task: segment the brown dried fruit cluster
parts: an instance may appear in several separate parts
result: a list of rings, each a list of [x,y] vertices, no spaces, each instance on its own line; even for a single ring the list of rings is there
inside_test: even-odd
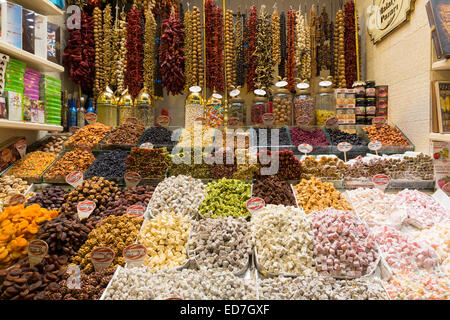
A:
[[[255,81],[255,86],[258,88],[270,88],[272,81],[273,72],[272,55],[272,49],[271,44],[272,38],[270,20],[268,13],[264,12],[264,6],[262,6],[261,12],[258,19],[256,39],[256,49],[254,55],[257,63],[255,71],[256,78]]]
[[[155,187],[145,185],[123,190],[116,195],[115,200],[109,204],[105,211],[105,216],[115,215],[119,216],[125,213],[128,207],[132,205],[137,205],[142,206],[146,208],[153,194]]]
[[[336,15],[336,19],[334,39],[334,61],[335,65],[334,83],[337,88],[346,88],[345,70],[345,66],[346,62],[345,62],[344,39],[344,14],[343,10],[339,10]]]
[[[225,59],[226,81],[227,88],[229,89],[235,84],[236,78],[236,71],[234,67],[233,58],[235,56],[233,44],[233,11],[228,9],[227,8],[225,15],[225,22],[224,26],[225,40],[224,44],[225,48],[225,53],[224,51]]]
[[[103,90],[105,86],[103,64],[103,56],[102,52],[103,48],[103,40],[102,13],[101,9],[96,6],[93,12],[94,20],[94,30],[95,52],[95,71],[94,92],[94,96],[97,97]]]
[[[355,27],[355,6],[353,0],[350,0],[345,3],[344,9],[345,13],[344,20],[345,32],[344,30],[345,52],[345,71],[346,85],[351,86],[357,79],[357,65],[356,50]]]
[[[143,125],[137,124],[125,123],[113,129],[108,136],[104,139],[102,143],[106,145],[134,145],[137,143],[144,132],[145,129]]]
[[[280,18],[276,9],[275,9],[272,14],[272,21],[271,25],[272,29],[272,62],[274,66],[277,66],[281,61],[281,51],[280,46],[281,48],[280,35]]]
[[[114,250],[115,255],[111,267],[116,268],[118,265],[123,266],[125,265],[125,260],[122,255],[123,249],[129,245],[135,243],[143,221],[143,217],[134,217],[125,214],[120,216],[110,216],[102,221],[101,225],[90,232],[87,240],[78,251],[77,255],[71,261],[81,267],[83,273],[88,274],[94,272],[94,267],[90,258],[92,250],[99,247],[108,247]]]
[[[266,205],[271,204],[289,206],[296,206],[296,202],[290,184],[285,181],[281,180],[278,176],[266,176],[265,178],[259,179],[254,183],[252,192],[252,196],[264,199]]]
[[[225,84],[224,81],[224,70],[223,48],[224,44],[223,33],[223,22],[222,9],[215,4],[213,0],[206,0],[205,5],[205,22],[206,44],[205,42],[206,50],[206,84],[208,88],[217,90],[218,91],[224,91]]]
[[[296,11],[291,9],[287,12],[288,17],[287,26],[287,55],[286,74],[288,85],[288,89],[292,91],[295,89],[295,72],[296,68],[295,53],[295,35],[296,15]]]
[[[234,51],[235,55],[234,60],[236,72],[236,85],[242,87],[245,85],[245,64],[244,60],[245,56],[243,42],[244,35],[243,34],[243,15],[238,11],[237,15],[233,33],[234,45]]]
[[[185,31],[184,45],[185,61],[185,70],[186,78],[185,82],[184,91],[189,95],[189,88],[194,85],[193,77],[193,36],[192,23],[193,15],[192,11],[186,11],[184,15],[184,21],[183,23]]]
[[[105,85],[109,85],[111,83],[113,74],[112,73],[113,67],[115,63],[113,59],[112,45],[113,37],[112,18],[111,9],[111,5],[108,3],[103,11],[103,55],[102,59],[103,63],[103,68]]]
[[[407,140],[403,135],[401,131],[395,127],[386,124],[385,126],[379,127],[373,126],[373,125],[369,127],[365,127],[364,130],[371,141],[377,140],[381,142],[383,146],[408,146],[409,144]]]
[[[203,87],[204,81],[203,57],[202,44],[202,34],[200,20],[200,11],[198,7],[194,6],[192,12],[192,27],[193,41],[192,45],[193,63],[193,70],[192,68],[193,76],[193,83]]]
[[[101,141],[112,128],[101,123],[98,122],[93,124],[86,126],[80,129],[66,141],[66,147],[73,147],[71,148],[82,146],[80,145],[86,144],[88,148],[92,149],[96,148],[97,143]]]
[[[154,96],[154,86],[155,74],[156,66],[155,68],[156,60],[156,45],[155,41],[156,35],[156,30],[157,26],[152,10],[146,10],[145,15],[144,45],[144,59],[143,63],[144,71],[144,86],[148,91],[151,96]]]
[[[116,71],[117,83],[117,90],[122,93],[124,89],[125,74],[127,61],[127,50],[126,46],[127,32],[127,27],[126,16],[125,12],[120,12],[120,20],[118,21],[119,43],[119,49],[117,63]]]
[[[57,182],[64,182],[66,176],[70,173],[74,171],[79,171],[84,172],[95,160],[95,156],[90,151],[84,150],[75,149],[64,154],[60,159],[56,161],[44,175],[45,179],[50,180]]]
[[[247,87],[248,92],[252,92],[255,88],[256,64],[256,59],[254,59],[254,54],[256,50],[256,41],[257,23],[258,14],[255,4],[250,9],[248,13],[248,19],[247,17],[246,27],[247,31],[245,36],[245,40],[247,44],[246,61],[248,61],[248,67],[246,75],[246,79]]]

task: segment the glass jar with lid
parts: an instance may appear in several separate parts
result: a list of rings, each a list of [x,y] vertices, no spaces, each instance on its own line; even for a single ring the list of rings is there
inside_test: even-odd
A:
[[[244,99],[243,99],[239,96],[240,92],[241,91],[237,88],[230,92],[230,98],[231,96],[230,102],[228,108],[228,122],[234,126],[245,126],[246,124],[246,109]]]
[[[262,89],[256,89],[254,90],[255,96],[251,108],[251,122],[253,126],[262,126],[263,124],[263,115],[266,113],[272,113],[271,107],[267,97],[264,95],[266,95],[266,91]]]
[[[305,82],[297,83],[297,91],[293,101],[294,109],[294,125],[313,125],[314,123],[315,112],[314,99],[310,94],[310,87],[309,83]]]
[[[148,91],[149,90],[145,87],[140,91],[138,95],[135,99],[134,115],[143,126],[147,128],[153,126],[155,123],[155,107],[151,96]]]
[[[203,118],[205,109],[204,106],[204,101],[200,93],[202,89],[198,86],[193,86],[189,88],[190,93],[186,99],[185,106],[185,128],[189,128],[189,127],[194,125],[195,120],[198,118]]]
[[[97,99],[97,105],[96,103],[97,113],[97,121],[105,125],[113,127],[117,126],[117,121],[118,117],[117,112],[117,103],[116,99],[112,90],[107,86],[105,90],[101,93]]]
[[[276,88],[274,92],[272,107],[274,118],[274,123],[277,125],[292,125],[293,102],[292,95],[287,87],[288,83],[287,81],[280,81],[275,84]]]
[[[208,126],[213,127],[220,127],[224,125],[224,108],[222,100],[222,95],[218,94],[214,89],[213,93],[206,103],[206,109],[205,113]]]
[[[121,125],[125,123],[127,119],[134,116],[134,102],[132,97],[127,88],[123,93],[122,96],[119,101],[118,106],[118,124]]]
[[[316,97],[315,113],[316,115],[316,125],[325,125],[327,120],[336,116],[336,111],[333,91],[331,77],[328,77],[327,80],[322,80],[324,81],[319,82],[319,91]]]

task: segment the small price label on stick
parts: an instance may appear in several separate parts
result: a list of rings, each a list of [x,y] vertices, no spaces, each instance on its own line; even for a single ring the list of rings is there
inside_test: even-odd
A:
[[[48,245],[45,241],[36,239],[30,241],[28,247],[28,256],[30,264],[31,267],[36,266],[35,265],[40,263],[48,251]]]
[[[207,121],[206,118],[202,117],[199,117],[195,119],[195,122],[199,122],[201,125],[205,125]]]
[[[135,117],[130,117],[126,119],[126,123],[134,124],[138,124],[138,119]]]
[[[127,266],[134,267],[139,267],[142,263],[144,260],[147,253],[147,249],[141,244],[133,244],[124,248],[123,252],[123,256],[127,264]]]
[[[346,153],[352,149],[352,145],[350,143],[346,142],[342,142],[338,144],[337,147],[338,150],[344,153],[344,160],[346,163],[347,159]]]
[[[376,127],[381,127],[385,125],[387,121],[388,120],[384,117],[380,116],[381,117],[376,117],[372,119],[372,125],[374,125]]]
[[[311,120],[312,119],[308,116],[300,116],[296,118],[297,125],[302,126],[306,126],[310,124]]]
[[[90,200],[84,200],[86,201],[79,202],[77,206],[77,210],[79,218],[81,219],[88,218],[93,211],[95,210],[96,206],[95,202],[94,202]]]
[[[82,184],[83,180],[83,173],[80,171],[73,171],[66,176],[66,182],[75,188]]]
[[[17,205],[24,204],[26,199],[25,200],[25,196],[22,194],[15,194],[10,197],[9,204],[11,206],[15,206]]]
[[[382,143],[376,140],[375,141],[371,141],[368,145],[369,150],[374,151],[375,151],[376,155],[378,155],[378,150],[380,150],[382,146]]]
[[[70,132],[70,133],[74,134],[81,128],[77,126],[72,126],[72,128],[71,126],[69,130]]]
[[[313,148],[310,144],[301,144],[298,146],[298,150],[306,155],[307,154],[311,152],[312,152]]]
[[[89,112],[85,114],[85,118],[88,123],[89,124],[93,124],[97,122],[97,114]]]
[[[240,120],[239,122],[239,118],[235,117],[231,117],[233,118],[228,119],[228,126],[232,127],[236,127],[239,126]]]
[[[379,189],[383,191],[387,188],[391,180],[392,179],[388,176],[383,174],[379,174],[372,177],[372,181],[374,185],[374,187]]]
[[[441,189],[445,192],[448,193],[450,193],[450,183],[445,183],[447,184],[443,185]]]
[[[263,124],[267,126],[269,126],[273,125],[275,118],[273,114],[274,113],[265,113],[265,115],[264,113],[262,117],[263,121]]]
[[[265,202],[263,199],[259,198],[251,198],[246,202],[246,206],[250,213],[252,214],[261,209],[265,207]]]
[[[154,147],[152,143],[147,142],[142,144],[141,143],[140,148],[147,149],[153,149],[153,147]]]
[[[15,147],[18,151],[22,159],[23,158],[24,158],[26,154],[27,146],[26,141],[23,139],[21,139],[21,140],[14,144]]]
[[[143,206],[137,205],[133,205],[127,208],[127,215],[138,217],[139,217],[143,216],[145,212],[145,208]]]
[[[338,125],[339,121],[337,117],[332,117],[327,120],[326,119],[325,126],[328,129],[333,129],[338,127]]]
[[[125,172],[124,178],[127,188],[132,188],[137,186],[142,179],[139,173],[129,171],[131,172]]]
[[[157,122],[160,126],[168,128],[167,127],[169,126],[170,122],[170,117],[166,116],[160,116],[157,118]]]
[[[91,251],[91,262],[93,263],[95,271],[100,271],[108,268],[111,264],[114,258],[115,255],[114,250],[108,247],[98,247]]]

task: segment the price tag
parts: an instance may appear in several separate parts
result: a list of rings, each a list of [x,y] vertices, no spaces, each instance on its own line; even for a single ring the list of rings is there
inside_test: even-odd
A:
[[[352,149],[352,145],[350,143],[346,142],[342,142],[338,144],[337,147],[338,150],[344,153],[344,161],[347,162],[347,158],[346,153]]]
[[[301,144],[298,146],[298,150],[306,155],[308,153],[312,152],[313,148],[310,144]]]
[[[77,210],[79,218],[81,219],[88,218],[93,211],[95,210],[96,206],[95,202],[94,202],[90,200],[84,200],[86,201],[79,202],[77,206]]]
[[[375,141],[371,141],[368,145],[369,150],[375,151],[376,155],[378,155],[378,150],[380,150],[382,146],[382,143],[376,140]]]
[[[75,188],[82,184],[83,180],[83,173],[80,171],[73,171],[66,176],[66,182]]]
[[[264,113],[262,117],[263,121],[263,124],[269,126],[273,125],[275,119],[273,113],[265,113],[265,115]]]
[[[239,89],[235,89],[230,92],[230,96],[233,97],[238,96],[240,94],[240,90]]]
[[[127,188],[132,188],[137,186],[141,180],[142,179],[139,173],[133,172],[126,172],[124,176],[124,178]]]
[[[89,124],[93,124],[97,122],[97,114],[89,112],[85,114],[85,118],[88,123]]]
[[[199,122],[203,125],[205,125],[207,121],[206,118],[202,117],[199,117],[195,119],[195,122]]]
[[[169,126],[170,122],[170,117],[166,116],[160,116],[157,118],[157,122],[160,126],[168,128],[167,127]]]
[[[383,191],[386,189],[389,184],[391,180],[392,179],[388,176],[383,174],[379,174],[372,177],[372,181],[375,187]]]
[[[246,206],[250,213],[252,214],[261,209],[265,207],[265,202],[263,199],[259,198],[251,198],[246,202]]]
[[[145,208],[142,206],[137,205],[133,205],[127,208],[127,215],[138,217],[142,217],[143,216],[145,212]]]
[[[72,126],[72,128],[71,126],[69,130],[70,132],[70,133],[74,134],[81,128],[77,126]]]
[[[231,117],[233,118],[228,119],[228,126],[233,127],[235,127],[239,126],[240,123],[239,118],[235,117]]]
[[[385,117],[376,117],[372,119],[372,125],[376,126],[377,127],[381,127],[385,125],[387,120]]]
[[[111,264],[114,258],[114,252],[111,248],[107,247],[98,247],[91,251],[91,262],[93,263],[95,271],[100,271],[108,268]]]
[[[126,119],[126,123],[134,124],[138,124],[138,119],[135,117],[130,117]]]
[[[24,195],[22,194],[15,194],[10,197],[9,204],[10,206],[14,206],[22,204],[24,204],[26,199]]]
[[[311,117],[307,116],[300,116],[296,118],[297,125],[301,126],[305,126],[309,125],[311,121]]]
[[[266,91],[262,89],[255,89],[254,92],[256,95],[262,96],[266,95]]]
[[[189,88],[190,92],[197,93],[201,91],[202,90],[200,86],[192,86]]]
[[[23,139],[21,139],[21,140],[14,144],[15,147],[18,151],[22,159],[23,158],[24,158],[26,154],[27,146],[26,141]]]
[[[147,249],[141,244],[133,244],[124,248],[123,252],[123,256],[127,264],[127,266],[134,267],[139,267],[142,263],[144,260],[147,253]]]
[[[28,256],[30,264],[31,267],[36,266],[35,265],[40,263],[47,253],[48,251],[48,245],[45,241],[36,239],[30,241],[28,247]]]
[[[141,143],[140,148],[147,149],[153,149],[153,147],[154,147],[152,143],[147,142],[142,144]]]
[[[288,84],[288,82],[286,81],[278,81],[275,85],[280,88],[283,87],[287,86]]]
[[[337,128],[338,126],[339,121],[337,117],[332,117],[327,120],[326,119],[325,126],[328,130],[329,129]]]
[[[450,193],[450,183],[446,183],[441,189],[445,192],[448,193]]]
[[[221,100],[222,99],[222,95],[218,94],[219,93],[216,93],[212,94],[212,97],[217,98],[215,99]]]

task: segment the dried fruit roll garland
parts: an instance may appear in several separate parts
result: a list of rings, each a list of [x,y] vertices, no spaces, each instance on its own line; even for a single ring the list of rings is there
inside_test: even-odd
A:
[[[81,29],[76,29],[68,30],[69,34],[66,47],[64,50],[63,61],[68,70],[70,79],[81,87],[84,92],[90,92],[93,90],[95,74],[95,58],[96,54],[94,32],[94,18],[90,16],[84,11],[81,12]]]
[[[206,0],[205,7],[205,15],[206,49],[206,84],[208,88],[220,91],[224,91],[225,84],[224,81],[224,71],[223,73],[224,61],[222,52],[223,50],[223,23],[222,10],[215,4],[213,0]]]
[[[280,18],[278,14],[277,9],[275,8],[272,14],[271,19],[271,26],[272,30],[271,34],[272,38],[272,60],[273,66],[277,66],[281,61],[281,52],[280,45],[281,47],[280,38]]]
[[[233,37],[234,41],[234,46],[236,70],[236,85],[242,87],[245,85],[245,61],[244,42],[244,38],[243,21],[245,20],[245,16],[239,12],[236,15],[236,22],[234,26],[234,33]]]
[[[189,89],[193,84],[193,42],[192,19],[192,11],[187,10],[185,13],[183,22],[185,31],[184,47],[185,67],[186,80],[185,83],[184,90],[188,95]]]
[[[159,56],[161,65],[160,67],[163,85],[171,95],[183,94],[185,76],[183,71],[184,67],[184,51],[183,47],[184,43],[184,30],[182,27],[181,21],[177,12],[173,11],[170,15],[168,19],[163,22],[162,27],[162,31],[161,42],[159,50]]]
[[[335,68],[335,77],[336,77],[335,81],[337,88],[346,88],[345,70],[346,60],[345,62],[344,39],[344,14],[343,10],[338,10],[336,17],[336,29],[335,33],[337,33],[337,37],[338,41],[335,44],[335,63],[338,65]]]
[[[295,35],[296,33],[295,42],[295,51],[296,71],[296,75],[302,80],[306,79],[301,75],[302,67],[303,67],[302,62],[302,58],[305,53],[306,49],[306,29],[305,20],[303,15],[300,9],[297,13],[296,18]]]
[[[127,50],[127,66],[125,80],[125,87],[128,87],[130,94],[134,97],[136,97],[141,89],[142,89],[144,69],[143,64],[143,44],[142,37],[143,33],[142,26],[142,11],[133,6],[133,8],[129,11],[127,20],[128,25],[127,30],[127,40],[126,44]]]
[[[225,15],[225,23],[224,27],[225,35],[225,58],[226,80],[226,84],[228,89],[235,85],[236,73],[234,68],[233,59],[234,55],[233,44],[233,14],[232,10],[227,9]]]
[[[102,11],[97,7],[95,7],[93,12],[94,22],[94,30],[95,52],[95,69],[94,92],[94,96],[96,97],[103,91],[104,87],[104,77],[102,55],[102,41],[103,37],[102,28]]]
[[[256,43],[255,58],[257,64],[256,66],[255,73],[256,77],[255,82],[255,86],[258,88],[269,88],[272,84],[273,67],[272,60],[272,45],[271,47],[272,36],[271,32],[272,32],[270,21],[269,14],[264,12],[264,6],[262,6],[260,16],[258,19],[256,39]]]
[[[248,62],[248,66],[246,75],[247,91],[250,92],[255,89],[256,65],[256,59],[254,59],[254,55],[256,50],[256,40],[257,24],[258,14],[255,4],[249,9],[249,14],[246,25],[247,32],[246,37],[247,50],[246,55],[246,61]]]
[[[292,9],[287,12],[288,17],[287,28],[287,55],[286,74],[288,85],[288,89],[292,91],[295,90],[295,72],[296,68],[295,57],[295,33],[296,11]]]
[[[112,20],[111,5],[108,3],[103,11],[103,53],[102,51],[103,56],[102,59],[103,63],[104,81],[104,85],[106,86],[111,84],[112,77],[112,73],[113,65],[115,62],[112,58],[112,47],[113,35]]]
[[[345,77],[347,86],[351,87],[353,83],[357,80],[357,68],[356,49],[355,26],[355,8],[353,0],[346,1],[344,8],[344,31],[345,53]]]
[[[127,54],[126,42],[127,40],[127,31],[126,14],[123,10],[120,14],[120,19],[118,23],[119,35],[119,55],[117,63],[117,89],[120,93],[125,89],[124,86],[126,68]]]
[[[199,8],[194,6],[192,10],[185,12],[185,17],[184,21],[185,33],[184,45],[185,51],[185,72],[186,76],[185,91],[188,92],[189,87],[196,85],[203,87],[203,58],[201,33],[200,16],[200,12]]]
[[[156,46],[155,42],[157,25],[153,14],[150,6],[145,13],[145,22],[144,45],[144,58],[143,62],[144,74],[144,86],[148,91],[151,96],[154,96],[155,89],[154,85],[155,79],[155,64]]]
[[[281,47],[280,54],[280,61],[278,67],[278,73],[280,77],[285,78],[286,74],[286,62],[287,58],[286,41],[286,17],[284,12],[282,12],[280,16],[280,49]]]
[[[326,11],[326,7],[324,6],[321,14],[319,18],[320,24],[319,23],[320,37],[318,40],[317,65],[317,74],[320,74],[320,70],[330,70],[332,61],[330,46],[331,34],[331,26],[328,15]]]

